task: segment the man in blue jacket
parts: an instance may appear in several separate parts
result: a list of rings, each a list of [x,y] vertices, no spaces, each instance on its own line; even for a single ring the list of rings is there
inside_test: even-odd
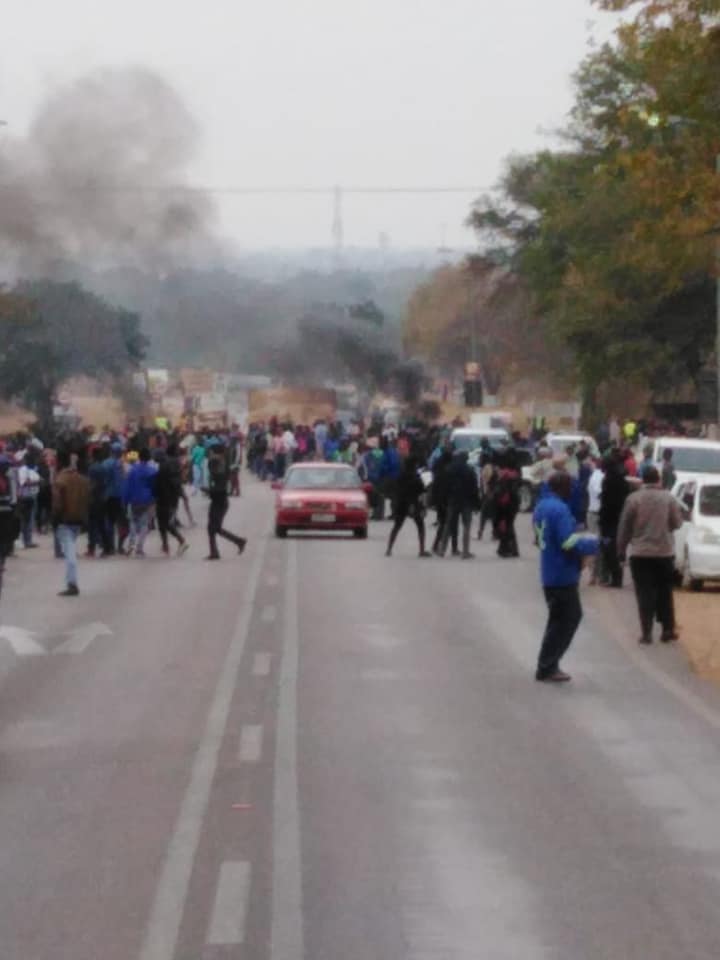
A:
[[[157,468],[151,461],[150,451],[144,447],[139,454],[139,460],[130,470],[125,479],[123,494],[124,507],[129,508],[130,532],[127,554],[132,555],[134,549],[136,557],[144,557],[144,543],[149,530],[155,502],[154,490]]]
[[[109,453],[104,462],[104,467],[107,473],[107,479],[105,509],[105,525],[107,533],[108,553],[112,556],[122,545],[123,536],[120,532],[120,544],[118,544],[118,533],[125,525],[123,521],[123,491],[125,478],[122,461],[123,446],[117,441],[111,445]]]
[[[539,502],[534,514],[534,520],[541,557],[541,578],[548,610],[548,619],[539,656],[536,675],[538,681],[558,683],[570,681],[571,677],[560,668],[560,661],[569,648],[582,618],[579,590],[582,556],[597,554],[598,542],[596,537],[576,532],[577,524],[568,504],[572,493],[572,478],[567,472],[558,471],[550,476],[548,483],[549,495]]]

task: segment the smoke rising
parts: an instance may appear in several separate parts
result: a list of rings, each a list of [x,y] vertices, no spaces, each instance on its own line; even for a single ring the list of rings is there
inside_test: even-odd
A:
[[[134,266],[160,271],[208,259],[217,245],[211,234],[215,211],[209,195],[187,189],[186,173],[199,137],[197,125],[178,95],[164,79],[146,68],[100,69],[52,92],[40,107],[24,140],[5,133],[0,142],[0,265],[3,273],[27,276],[52,273],[57,262],[68,261],[93,267]]]

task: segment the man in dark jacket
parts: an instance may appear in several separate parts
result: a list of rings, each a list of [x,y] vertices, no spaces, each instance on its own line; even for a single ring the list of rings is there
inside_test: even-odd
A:
[[[598,520],[603,547],[603,566],[609,579],[607,586],[621,588],[623,584],[623,568],[618,556],[616,546],[617,531],[624,504],[630,492],[622,457],[619,451],[614,451],[606,462]]]
[[[106,505],[109,476],[104,463],[105,456],[102,447],[98,446],[92,450],[92,461],[88,470],[88,477],[90,485],[90,500],[87,556],[93,557],[102,550],[103,557],[110,553],[109,537],[107,533],[106,520]]]
[[[409,456],[406,460],[397,481],[395,502],[394,523],[391,531],[387,548],[386,556],[390,557],[397,537],[407,517],[411,517],[415,523],[418,532],[419,546],[419,556],[423,558],[432,556],[425,549],[424,507],[422,503],[422,499],[424,492],[424,485],[418,473],[419,464],[415,457]]]
[[[449,499],[449,470],[453,459],[452,446],[445,446],[433,464],[432,471],[433,478],[431,491],[432,495],[432,504],[436,511],[437,517],[437,530],[432,550],[435,554],[439,551],[448,515]],[[453,547],[457,551],[457,533],[456,531]]]
[[[241,555],[244,550],[247,542],[244,538],[235,535],[223,528],[223,521],[229,509],[229,494],[230,486],[229,465],[225,447],[220,443],[216,443],[208,450],[208,487],[205,491],[210,499],[210,504],[207,527],[210,551],[207,560],[221,560],[216,538],[220,536],[234,544]]]
[[[177,448],[174,444],[170,444],[166,452],[160,451],[157,457],[158,469],[155,480],[156,515],[163,553],[167,556],[169,552],[168,533],[178,542],[178,556],[182,556],[188,549],[188,544],[180,532],[178,527],[176,514],[182,494],[182,480],[180,463],[177,454]]]
[[[474,556],[469,550],[471,533],[472,515],[478,504],[479,496],[477,475],[474,468],[468,462],[468,453],[463,450],[454,455],[453,460],[448,469],[448,513],[441,541],[438,550],[439,554],[445,556],[449,539],[453,539],[453,555],[457,554],[456,545],[460,520],[463,527],[463,559],[470,559]]]
[[[548,495],[539,502],[534,514],[534,522],[541,554],[541,576],[548,612],[548,618],[537,663],[536,676],[537,681],[557,683],[570,681],[571,677],[560,668],[560,661],[569,648],[582,618],[582,608],[579,595],[579,586],[582,556],[595,554],[598,549],[597,537],[576,532],[576,521],[568,505],[572,490],[572,479],[568,473],[559,471],[550,476],[548,482]]]
[[[123,553],[123,543],[127,535],[127,518],[123,510],[123,497],[124,475],[122,459],[123,448],[121,443],[115,441],[111,445],[108,455],[104,461],[104,465],[107,475],[105,509],[105,525],[107,533],[107,541],[108,551],[111,556],[117,551]]]

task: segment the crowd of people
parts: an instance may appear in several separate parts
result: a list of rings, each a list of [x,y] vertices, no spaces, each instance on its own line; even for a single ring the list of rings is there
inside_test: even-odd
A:
[[[61,596],[78,596],[77,541],[81,532],[87,533],[86,557],[98,559],[115,556],[144,558],[146,540],[151,530],[157,530],[162,555],[170,556],[170,538],[176,542],[178,557],[189,549],[178,510],[184,507],[184,523],[193,527],[195,523],[186,486],[191,490],[190,497],[202,491],[209,499],[207,531],[209,544],[208,560],[220,560],[218,537],[231,542],[241,554],[247,541],[223,528],[231,496],[238,496],[242,437],[239,431],[193,433],[139,428],[124,432],[104,431],[98,436],[89,431],[62,436],[50,447],[33,434],[18,434],[0,443],[0,592],[6,560],[15,554],[18,542],[26,551],[36,548],[38,537],[52,533],[56,557],[65,559],[65,585]]]
[[[65,559],[65,596],[78,596],[77,541],[82,530],[87,533],[86,557],[98,559],[115,555],[144,558],[148,533],[156,529],[162,554],[169,556],[172,537],[180,557],[189,549],[183,525],[194,526],[191,498],[201,492],[208,496],[208,560],[220,560],[218,538],[226,539],[242,554],[247,541],[223,527],[231,496],[239,496],[242,460],[260,481],[281,479],[291,464],[312,459],[353,465],[370,489],[371,516],[375,521],[392,520],[385,553],[390,557],[405,522],[410,518],[417,531],[420,558],[455,556],[472,560],[473,519],[478,517],[476,538],[482,539],[489,527],[501,559],[520,556],[515,526],[520,506],[521,473],[517,447],[523,439],[493,447],[485,440],[472,464],[467,451],[453,449],[451,427],[421,426],[400,430],[392,425],[352,423],[347,427],[322,420],[301,426],[274,421],[251,424],[245,436],[238,428],[194,432],[152,428],[61,436],[50,448],[33,434],[19,434],[0,444],[0,591],[5,560],[20,548],[33,550],[40,535],[53,534],[56,555]],[[675,480],[671,451],[665,451],[661,472],[656,468],[649,445],[639,461],[632,450],[639,426],[631,421],[622,426],[611,422],[597,434],[597,448],[582,440],[557,456],[536,429],[536,461],[531,471],[536,498],[534,522],[549,616],[537,670],[538,680],[566,681],[559,663],[582,617],[578,587],[584,557],[591,557],[590,583],[620,589],[628,546],[633,543],[630,565],[637,594],[643,643],[650,642],[654,618],[661,622],[665,642],[676,636],[672,597],[672,530],[682,522],[670,492]],[[427,544],[427,510],[436,512],[433,543]]]

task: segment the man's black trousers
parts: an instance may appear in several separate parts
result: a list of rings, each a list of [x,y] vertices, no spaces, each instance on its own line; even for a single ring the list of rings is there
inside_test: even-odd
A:
[[[546,587],[544,592],[548,610],[548,619],[538,661],[537,674],[538,678],[544,678],[553,675],[559,668],[560,661],[570,646],[582,618],[582,609],[579,596],[579,589],[577,585],[557,587]]]
[[[629,559],[634,583],[643,638],[650,638],[655,618],[661,623],[664,632],[669,633],[674,629],[673,588],[674,561],[672,557],[644,557],[634,556]]]

